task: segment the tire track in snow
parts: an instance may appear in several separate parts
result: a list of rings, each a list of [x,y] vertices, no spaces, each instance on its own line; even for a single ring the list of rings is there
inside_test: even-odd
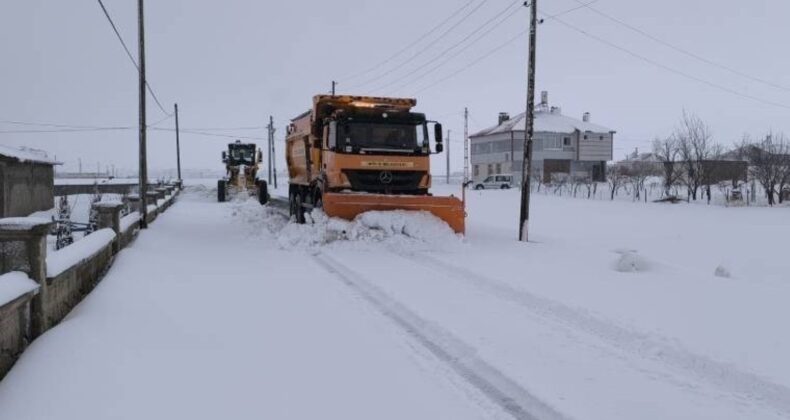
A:
[[[646,334],[623,327],[553,300],[538,296],[503,282],[464,268],[455,266],[429,256],[418,254],[396,253],[401,257],[445,275],[450,279],[463,282],[503,300],[513,303],[527,310],[532,314],[547,320],[593,336],[626,352],[644,359],[654,361],[687,373],[691,376],[730,392],[745,396],[756,402],[766,404],[772,408],[790,416],[790,388],[771,381],[756,374],[740,371],[734,366],[719,362],[706,357],[659,341]]]
[[[381,313],[403,329],[406,333],[448,366],[468,383],[488,398],[497,406],[514,418],[520,420],[563,420],[568,418],[530,393],[514,381],[479,357],[474,348],[466,344],[448,332],[420,317],[354,271],[336,260],[324,254],[318,254],[313,256],[317,264],[332,274],[345,285],[357,293]]]

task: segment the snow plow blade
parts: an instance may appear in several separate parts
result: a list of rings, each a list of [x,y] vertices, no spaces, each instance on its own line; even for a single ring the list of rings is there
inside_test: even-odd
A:
[[[455,232],[463,234],[465,230],[465,213],[463,201],[453,196],[447,197],[408,195],[361,194],[347,193],[325,193],[322,197],[324,212],[331,217],[337,217],[348,220],[352,220],[359,214],[370,211],[406,210],[411,211],[426,211],[445,221]]]

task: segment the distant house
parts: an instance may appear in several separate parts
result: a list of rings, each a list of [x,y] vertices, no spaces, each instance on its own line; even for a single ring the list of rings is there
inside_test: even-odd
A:
[[[60,164],[41,151],[28,148],[16,148],[0,145],[0,218],[27,216],[37,211],[47,210],[54,207],[54,165]]]
[[[591,123],[589,113],[585,113],[581,120],[563,115],[559,107],[549,107],[547,92],[542,92],[541,101],[535,111],[535,130],[533,140],[533,174],[538,175],[546,182],[550,181],[554,175],[583,176],[598,181],[605,181],[606,163],[613,159],[613,136],[616,132],[609,128]],[[512,118],[506,113],[499,113],[498,124],[470,135],[472,176],[476,180],[497,174],[512,174],[516,180],[520,180],[523,160],[523,148],[525,128],[525,113],[519,114]]]
[[[729,182],[736,186],[739,182],[746,182],[748,173],[748,161],[739,158],[740,155],[735,151],[731,151],[723,154],[716,159],[709,159],[701,161],[701,168],[705,174],[704,184],[713,185],[725,182]],[[626,172],[638,170],[654,176],[663,176],[664,172],[664,167],[668,165],[674,165],[677,171],[681,173],[685,170],[682,162],[677,161],[673,163],[663,161],[653,153],[639,153],[637,149],[623,160],[615,164],[626,169]]]

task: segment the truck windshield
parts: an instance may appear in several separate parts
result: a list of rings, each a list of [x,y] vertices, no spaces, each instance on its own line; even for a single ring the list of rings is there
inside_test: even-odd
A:
[[[351,146],[358,149],[379,149],[416,151],[421,150],[423,144],[424,134],[424,124],[418,124],[369,123],[359,122],[355,122],[342,125],[340,133],[339,144],[342,146]]]

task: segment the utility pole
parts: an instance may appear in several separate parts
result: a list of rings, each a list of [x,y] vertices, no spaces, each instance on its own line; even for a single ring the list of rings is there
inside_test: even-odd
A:
[[[273,119],[271,115],[267,127],[268,134],[267,139],[267,156],[268,162],[267,166],[268,176],[267,181],[268,179],[268,184],[272,185],[272,163],[273,161],[271,151],[272,151],[273,125]]]
[[[182,181],[181,171],[180,152],[180,143],[179,122],[178,107],[177,103],[174,104],[175,124],[176,134],[177,168],[177,178],[179,183],[183,182]]]
[[[450,144],[451,144],[450,140],[451,130],[448,130],[447,134],[446,149],[446,182],[449,186],[450,182]]]
[[[79,167],[78,171],[81,175],[82,171],[82,162],[81,158],[78,158],[78,167]]]
[[[464,112],[464,181],[464,189],[469,181],[469,149],[468,126],[468,108],[465,107]]]
[[[530,204],[532,161],[532,154],[534,127],[534,102],[535,80],[536,38],[537,14],[537,0],[531,0],[528,73],[528,82],[526,108],[525,135],[523,151],[521,196],[520,211],[519,234],[519,240],[524,242],[528,241],[529,205]]]
[[[332,96],[335,96],[336,92],[336,88],[337,82],[333,80],[331,83],[332,87],[331,92]]]
[[[146,136],[147,132],[146,121],[146,90],[145,67],[144,36],[144,9],[143,4],[144,0],[138,0],[138,30],[139,52],[139,154],[139,184],[140,206],[140,228],[147,228],[147,202],[146,198],[148,180],[147,179],[147,167]]]
[[[273,119],[270,115],[271,136],[271,162],[273,179],[274,185],[275,190],[277,187],[277,175],[276,170],[275,135],[276,129],[273,124]]]

